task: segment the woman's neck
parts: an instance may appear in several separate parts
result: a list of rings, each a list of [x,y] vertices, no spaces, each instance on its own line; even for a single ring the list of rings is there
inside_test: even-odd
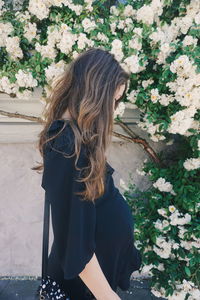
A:
[[[68,110],[67,109],[61,117],[63,119],[71,119],[71,117]]]

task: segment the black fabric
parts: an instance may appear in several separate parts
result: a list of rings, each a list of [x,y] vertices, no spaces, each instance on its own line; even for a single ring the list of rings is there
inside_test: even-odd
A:
[[[127,290],[130,285],[130,277],[133,271],[138,270],[141,264],[141,255],[134,245],[134,237],[133,233],[134,225],[134,220],[130,208],[114,183],[112,176],[114,170],[107,161],[107,169],[105,187],[105,192],[103,196],[95,200],[95,204],[89,201],[82,201],[79,196],[75,195],[75,191],[80,191],[84,188],[83,183],[78,182],[74,179],[81,177],[81,172],[76,170],[74,165],[75,161],[75,157],[69,158],[64,157],[59,151],[63,151],[68,154],[72,154],[74,150],[74,134],[69,122],[65,120],[66,126],[60,135],[48,143],[45,147],[44,170],[41,184],[45,191],[47,199],[51,204],[51,214],[54,239],[48,261],[48,269],[47,274],[60,283],[73,300],[84,300],[88,299],[86,295],[87,288],[78,275],[85,267],[95,253],[104,274],[113,290],[116,291],[118,286],[123,290]],[[49,136],[60,131],[64,124],[64,120],[54,120],[51,125],[48,131]],[[87,152],[82,144],[81,153],[78,162],[79,167],[87,166],[88,163]]]
[[[42,251],[42,279],[45,279],[47,270],[48,260],[48,256],[49,238],[49,228],[50,210],[50,204],[48,200],[45,196],[44,207],[43,225],[43,234]]]

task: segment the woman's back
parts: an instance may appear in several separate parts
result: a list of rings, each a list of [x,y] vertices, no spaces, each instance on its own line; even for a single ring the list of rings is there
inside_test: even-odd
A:
[[[66,120],[53,120],[48,132],[49,136],[53,135],[61,129],[66,121],[66,126],[61,135],[55,138],[51,144],[54,150],[48,144],[45,150],[44,169],[42,181],[42,186],[47,194],[47,198],[51,204],[52,224],[54,236],[54,240],[49,257],[49,264],[48,269],[49,275],[59,282],[71,296],[72,300],[85,299],[85,292],[89,292],[87,287],[80,278],[79,275],[94,254],[95,253],[102,270],[110,285],[115,292],[118,286],[123,290],[128,290],[130,283],[130,277],[133,271],[139,269],[141,262],[141,257],[139,252],[134,245],[134,236],[133,232],[134,226],[133,218],[130,208],[123,197],[115,186],[112,175],[115,170],[107,163],[105,187],[105,191],[103,196],[96,199],[94,203],[90,201],[82,201],[79,196],[75,196],[75,192],[80,191],[84,188],[84,184],[76,181],[81,173],[74,168],[75,157],[67,158],[55,150],[63,151],[70,155],[74,150],[74,134],[69,122]],[[78,162],[78,167],[83,167],[87,165],[88,161],[84,147],[81,147],[81,151]]]

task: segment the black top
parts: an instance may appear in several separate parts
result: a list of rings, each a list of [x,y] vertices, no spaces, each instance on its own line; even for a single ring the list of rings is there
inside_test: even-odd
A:
[[[81,191],[84,184],[74,180],[80,176],[80,171],[75,170],[75,156],[71,158],[67,158],[55,150],[63,151],[71,155],[74,151],[74,134],[69,122],[63,120],[54,120],[48,130],[48,136],[53,135],[61,129],[66,122],[66,126],[62,133],[45,146],[44,169],[41,186],[44,188],[51,205],[51,213],[54,238],[50,256],[57,259],[57,267],[59,265],[63,273],[63,279],[66,281],[79,278],[78,274],[83,270],[85,266],[90,260],[95,252],[100,265],[103,272],[113,290],[116,291],[118,285],[123,290],[127,290],[130,285],[130,277],[133,271],[138,270],[141,264],[141,255],[134,245],[134,220],[129,206],[115,185],[112,176],[114,169],[106,162],[107,169],[105,187],[105,192],[103,196],[95,200],[95,204],[90,201],[82,201],[79,196],[74,194],[75,191]],[[84,146],[82,143],[80,156],[78,162],[79,167],[86,166],[88,162]],[[48,267],[51,272],[51,276],[54,276],[51,266]]]

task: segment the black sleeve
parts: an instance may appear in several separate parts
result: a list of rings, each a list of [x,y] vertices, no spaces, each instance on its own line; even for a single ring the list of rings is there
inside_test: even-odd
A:
[[[96,248],[95,239],[96,211],[95,203],[83,200],[74,192],[81,191],[84,187],[83,183],[78,182],[74,179],[79,178],[81,171],[75,170],[75,156],[71,158],[67,158],[57,151],[51,150],[52,151],[47,151],[44,162],[44,169],[42,181],[42,186],[47,194],[47,198],[51,204],[51,210],[52,224],[54,236],[54,240],[59,261],[64,272],[64,279],[70,279],[76,277],[85,267],[92,257]],[[70,137],[61,137],[56,139],[56,141],[53,146],[60,151],[65,151],[67,154],[72,153],[69,146],[71,142]],[[78,167],[86,166],[88,162],[85,155],[85,152],[82,145],[80,156],[78,162]]]

